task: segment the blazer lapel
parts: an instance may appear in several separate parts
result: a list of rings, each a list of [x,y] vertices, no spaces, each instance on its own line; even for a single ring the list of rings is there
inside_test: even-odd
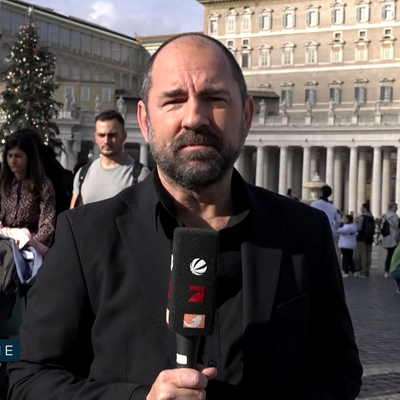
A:
[[[166,313],[168,290],[169,286],[172,245],[161,230],[156,231],[153,217],[155,214],[155,208],[150,204],[142,205],[139,213],[135,209],[127,214],[118,218],[117,223],[122,239],[124,245],[132,263],[138,274],[139,280],[139,286],[162,342],[172,366],[175,366],[176,360],[176,335],[170,331],[166,322]],[[135,249],[140,249],[140,251],[135,251]]]
[[[254,378],[260,364],[261,351],[266,338],[268,325],[273,307],[280,271],[283,253],[285,219],[275,205],[275,198],[271,194],[269,204],[258,204],[256,196],[251,199],[255,210],[252,233],[248,241],[242,245],[243,302],[244,344],[243,354],[244,362],[244,379]]]

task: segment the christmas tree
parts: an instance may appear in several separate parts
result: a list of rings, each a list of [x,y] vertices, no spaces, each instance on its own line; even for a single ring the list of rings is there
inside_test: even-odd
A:
[[[55,101],[54,92],[58,87],[54,80],[56,58],[50,53],[48,49],[39,47],[39,36],[32,15],[32,8],[29,9],[27,22],[16,36],[16,40],[11,53],[11,65],[5,73],[6,89],[1,93],[2,99],[0,109],[6,120],[0,130],[0,135],[3,144],[6,137],[19,129],[26,128],[35,128],[41,136],[44,143],[57,142],[56,137],[59,133],[58,127],[52,119],[58,117],[58,109],[62,104]]]

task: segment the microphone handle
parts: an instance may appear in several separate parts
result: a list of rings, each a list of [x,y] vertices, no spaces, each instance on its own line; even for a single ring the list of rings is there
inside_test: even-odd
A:
[[[197,369],[197,364],[199,348],[201,340],[201,336],[198,335],[194,336],[183,336],[179,334],[176,334],[177,344],[176,364],[176,368],[186,368]]]

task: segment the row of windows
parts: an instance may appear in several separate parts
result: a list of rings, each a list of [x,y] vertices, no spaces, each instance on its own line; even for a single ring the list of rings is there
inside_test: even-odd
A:
[[[295,46],[292,42],[287,42],[282,45],[280,50],[281,54],[281,65],[286,66],[294,66]],[[311,65],[318,64],[319,47],[319,43],[315,42],[309,42],[305,44],[305,64]],[[380,46],[380,59],[384,61],[389,61],[394,59],[395,53],[395,41],[391,39],[386,41],[381,41]],[[361,41],[355,44],[355,56],[354,60],[358,62],[365,62],[369,60],[369,42]],[[334,42],[330,44],[330,63],[342,63],[344,60],[344,44]],[[271,67],[271,61],[272,47],[264,44],[259,51],[258,59],[259,57],[258,66],[261,67]],[[240,64],[242,68],[251,68],[252,52],[251,50],[245,47],[240,50]],[[232,50],[231,46],[227,47]]]
[[[131,90],[134,92],[138,91],[141,86],[142,77],[135,76],[129,77],[128,74],[122,74],[117,71],[112,72],[109,69],[87,63],[80,64],[73,60],[63,57],[59,57],[57,60],[57,76],[63,78],[78,81],[91,81],[114,82],[116,89],[124,89],[128,91]]]
[[[112,98],[112,93],[111,88],[102,88],[101,102],[106,103],[110,103]],[[80,99],[82,102],[86,102],[90,101],[91,97],[90,87],[81,87]],[[67,93],[70,97],[71,99],[75,94],[75,88],[73,87],[66,87],[65,89],[65,93]]]
[[[387,83],[380,86],[380,95],[379,99],[384,102],[393,102],[393,86]],[[354,100],[357,100],[358,103],[363,104],[367,102],[367,96],[368,90],[366,86],[360,86],[354,88]],[[317,88],[305,88],[304,91],[304,101],[305,103],[309,102],[314,105],[318,104],[317,103]],[[342,104],[342,87],[330,87],[329,90],[329,98],[337,104]],[[286,88],[281,91],[281,100],[286,102],[287,106],[291,106],[293,102],[293,88]]]
[[[127,66],[143,66],[146,61],[146,53],[137,49],[99,38],[100,37],[85,34],[75,30],[36,19],[35,20],[41,42],[47,42],[52,45],[70,49],[70,50],[115,61]],[[22,14],[2,9],[0,15],[1,26],[3,31],[8,31],[14,34],[20,31],[21,27],[26,23],[26,16]]]
[[[371,14],[370,1],[357,1],[357,6],[355,10],[357,22],[362,23],[370,22]],[[320,7],[312,4],[307,7],[305,19],[306,26],[313,27],[320,25],[321,16]],[[331,24],[341,24],[345,23],[345,5],[337,0],[331,6]],[[296,27],[296,14],[297,8],[290,6],[282,9],[282,27],[289,29]],[[273,10],[269,8],[265,8],[259,12],[259,30],[270,30],[273,26]],[[390,21],[396,19],[396,4],[392,1],[383,1],[381,12],[381,18],[385,21]],[[226,14],[226,34],[236,33],[238,15],[233,8]],[[253,12],[250,11],[249,7],[245,7],[244,11],[241,15],[241,33],[250,32],[253,18],[252,17]],[[209,18],[209,34],[218,34],[219,15],[215,14],[211,14]]]

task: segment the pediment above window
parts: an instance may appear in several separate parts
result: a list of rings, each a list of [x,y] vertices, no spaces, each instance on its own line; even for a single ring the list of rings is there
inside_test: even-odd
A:
[[[290,42],[286,42],[282,44],[281,47],[282,49],[287,48],[294,48],[297,46],[294,43]]]
[[[240,15],[250,15],[254,14],[254,11],[252,11],[248,8],[245,8],[241,13],[240,11]]]
[[[262,15],[268,15],[273,13],[273,10],[267,7],[266,7],[262,9],[260,13]]]
[[[318,84],[318,82],[314,80],[308,80],[310,81],[306,81],[304,84],[304,86],[308,87],[311,86],[317,86]]]
[[[329,82],[329,85],[332,86],[339,86],[343,84],[345,82],[338,80],[333,80]]]
[[[381,79],[380,78],[380,83],[392,83],[396,80],[394,78],[386,77]]]
[[[224,15],[225,17],[236,16],[239,14],[233,9],[232,9],[230,10],[226,13]]]
[[[366,78],[363,78],[359,77],[354,80],[354,84],[365,84],[369,82],[370,81]]]
[[[306,10],[320,9],[321,7],[320,5],[314,4],[308,4],[310,5],[306,6]]]
[[[382,42],[392,42],[396,40],[396,38],[392,35],[387,35],[383,36],[380,40]]]
[[[267,44],[264,44],[257,49],[262,50],[272,50],[273,48],[273,47]]]
[[[320,43],[317,42],[312,40],[312,41],[307,42],[305,45],[305,47],[316,47],[320,46]]]
[[[333,39],[330,43],[330,45],[344,45],[345,43],[343,39],[341,38],[335,38],[337,39]]]
[[[284,8],[283,7],[282,12],[286,13],[289,12],[294,12],[298,9],[297,8],[292,6],[288,6]]]
[[[359,38],[356,40],[355,41],[356,44],[364,44],[368,45],[371,41],[371,40],[366,38],[360,37],[362,38]]]
[[[294,83],[289,82],[285,82],[281,84],[280,87],[285,88],[292,88],[294,85]]]
[[[213,12],[212,13],[208,15],[208,19],[218,19],[222,16],[220,14]]]
[[[258,85],[258,88],[263,88],[270,89],[272,87],[270,83],[266,82],[264,83],[262,83]]]

